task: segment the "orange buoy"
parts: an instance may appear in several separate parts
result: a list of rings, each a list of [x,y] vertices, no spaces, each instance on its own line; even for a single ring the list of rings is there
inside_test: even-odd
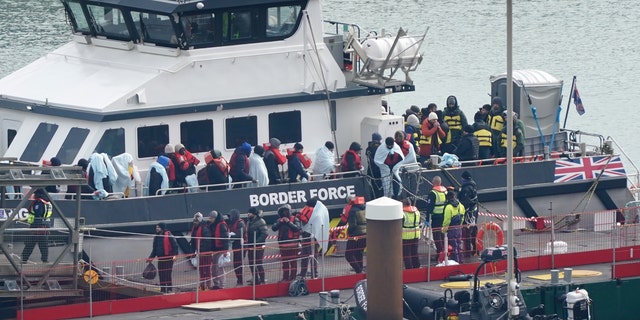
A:
[[[504,235],[503,231],[498,224],[493,222],[489,222],[482,225],[479,229],[476,238],[476,250],[479,252],[484,249],[484,236],[485,232],[491,231],[495,233],[496,245],[499,246],[504,244]]]

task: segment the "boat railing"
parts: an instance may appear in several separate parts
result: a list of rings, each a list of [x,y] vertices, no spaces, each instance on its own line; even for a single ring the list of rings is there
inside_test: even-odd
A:
[[[604,136],[599,134],[586,132],[578,130],[572,130],[564,129],[560,132],[568,132],[568,137],[566,141],[566,150],[572,152],[579,152],[580,154],[585,156],[601,154],[612,154],[613,152],[610,145],[606,145]]]
[[[179,192],[187,192],[191,193],[200,192],[200,189],[205,190],[209,190],[210,188],[223,187],[226,189],[232,189],[236,186],[245,187],[253,181],[242,181],[240,182],[235,182],[216,184],[201,185],[164,188],[158,189],[155,194],[157,196],[174,192],[178,193]]]
[[[618,142],[612,137],[608,136],[606,139],[605,144],[609,144],[611,148],[615,147],[623,157],[623,160],[626,160],[627,163],[630,164],[634,171],[630,173],[627,173],[627,177],[629,185],[629,188],[633,195],[636,200],[638,200],[640,196],[640,171],[635,163]]]

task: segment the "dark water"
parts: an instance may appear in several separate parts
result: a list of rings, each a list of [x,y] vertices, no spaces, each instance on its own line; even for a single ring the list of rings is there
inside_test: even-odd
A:
[[[565,81],[563,108],[565,110],[573,75],[577,76],[579,88],[586,111],[586,115],[578,116],[572,104],[566,126],[589,132],[596,132],[616,139],[633,160],[640,160],[640,148],[635,144],[636,125],[640,120],[635,104],[640,100],[640,73],[635,69],[640,63],[640,42],[638,38],[640,27],[640,7],[634,0],[537,0],[521,1],[513,0],[513,69],[542,69]],[[489,76],[506,72],[506,1],[484,0],[447,1],[379,0],[324,0],[324,19],[356,23],[366,30],[393,33],[400,27],[405,27],[413,34],[420,34],[430,27],[423,50],[425,59],[413,76],[417,89],[414,93],[394,95],[388,99],[395,111],[400,113],[412,104],[425,106],[432,101],[443,107],[447,95],[456,95],[463,111],[470,117],[483,104],[489,102]],[[6,75],[69,40],[69,31],[59,0],[3,0],[0,15],[0,76]],[[561,124],[565,114],[563,109]]]

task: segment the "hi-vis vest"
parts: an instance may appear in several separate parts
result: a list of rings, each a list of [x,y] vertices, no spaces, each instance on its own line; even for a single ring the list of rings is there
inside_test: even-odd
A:
[[[476,131],[475,130],[474,135],[478,138],[479,146],[484,147],[491,147],[492,145],[492,136],[490,131],[486,129],[480,129]]]
[[[503,132],[501,135],[501,147],[506,148],[507,146],[507,134]],[[512,136],[512,148],[515,148],[516,146],[516,136],[514,133]]]
[[[435,195],[436,196],[435,201],[435,205],[433,210],[433,214],[444,214],[444,209],[446,201],[446,193],[444,192],[439,191],[435,190],[431,190]]]
[[[461,117],[458,113],[458,115],[444,115],[443,119],[447,124],[449,127],[449,131],[447,132],[446,143],[450,143],[452,140],[452,131],[456,130],[458,131],[462,131],[462,126]]]
[[[419,228],[420,220],[420,213],[416,207],[412,206],[404,206],[403,209],[403,228],[402,239],[407,240],[418,239],[420,235],[420,226]]]
[[[52,215],[52,207],[51,203],[46,201],[42,199],[39,200],[44,204],[45,209],[43,217],[39,217],[37,218],[42,220],[40,221],[45,221],[49,220]],[[36,216],[35,218],[35,213],[32,208],[33,207],[30,207],[28,216],[27,221],[29,224],[33,224],[35,222]]]
[[[437,140],[438,145],[442,144],[442,140],[438,134],[438,130],[436,130],[431,136],[425,135],[421,133],[419,137],[418,143],[419,147],[421,145],[429,145],[433,144],[432,140],[434,136]],[[422,125],[424,125],[433,127],[433,125],[429,124],[431,123],[427,124],[426,123]]]
[[[491,130],[496,131],[502,131],[505,122],[502,116],[498,114],[499,115],[496,115],[490,116],[490,124]]]

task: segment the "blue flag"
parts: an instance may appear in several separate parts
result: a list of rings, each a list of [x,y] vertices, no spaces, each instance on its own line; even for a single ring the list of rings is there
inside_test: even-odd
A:
[[[579,92],[577,88],[577,85],[574,85],[574,89],[573,96],[574,103],[576,107],[576,109],[579,115],[582,115],[586,112],[585,111]]]

